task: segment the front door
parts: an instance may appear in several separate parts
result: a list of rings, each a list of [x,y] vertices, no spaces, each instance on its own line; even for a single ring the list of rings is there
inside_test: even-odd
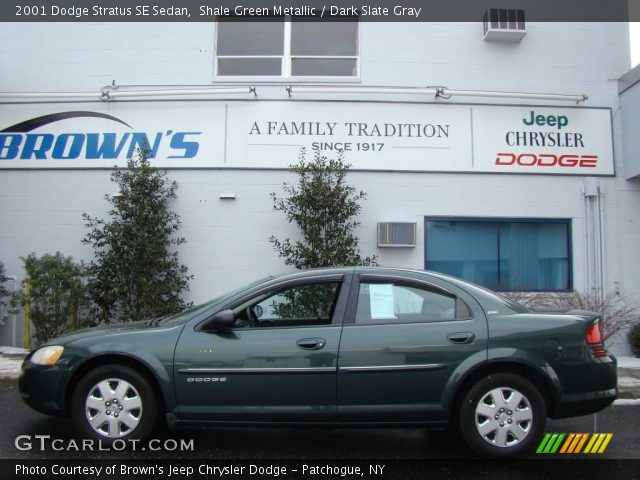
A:
[[[358,294],[352,298],[342,336],[339,362],[338,385],[339,419],[343,421],[370,422],[434,422],[446,420],[443,392],[449,380],[464,362],[486,360],[487,338],[487,323],[482,309],[469,295],[456,287],[433,277],[429,277],[429,282],[383,275],[361,274],[353,287]]]
[[[235,328],[227,331],[208,332],[186,327],[177,344],[174,365],[176,392],[179,408],[179,419],[205,419],[213,421],[251,421],[262,422],[332,420],[336,419],[336,378],[338,349],[347,294],[341,275],[326,278],[278,285],[245,298],[230,306],[236,319]]]

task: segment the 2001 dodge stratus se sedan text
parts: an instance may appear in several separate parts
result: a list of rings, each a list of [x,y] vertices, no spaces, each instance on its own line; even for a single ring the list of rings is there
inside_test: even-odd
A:
[[[452,277],[429,272],[367,267],[312,270],[275,278],[269,278],[167,318],[89,329],[56,339],[28,354],[19,380],[23,401],[43,413],[71,416],[82,435],[105,442],[148,438],[160,417],[170,424],[295,424],[411,426],[455,426],[472,449],[487,456],[518,456],[538,443],[547,419],[581,415],[599,411],[612,403],[617,396],[616,360],[605,351],[599,315],[584,311],[544,312],[530,310],[483,288]]]

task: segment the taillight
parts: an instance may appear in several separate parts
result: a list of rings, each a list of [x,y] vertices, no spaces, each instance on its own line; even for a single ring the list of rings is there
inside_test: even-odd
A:
[[[586,332],[586,342],[589,346],[594,357],[604,357],[609,356],[607,352],[604,345],[601,324],[600,320],[596,320],[593,324],[589,326]]]
[[[586,336],[586,342],[591,345],[592,344],[602,343],[602,332],[600,324],[600,321],[596,321],[587,329]]]

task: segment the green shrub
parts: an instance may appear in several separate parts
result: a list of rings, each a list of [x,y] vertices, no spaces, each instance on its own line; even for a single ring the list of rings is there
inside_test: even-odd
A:
[[[8,281],[8,278],[6,276],[4,264],[0,261],[0,303],[2,303],[4,298],[10,293],[7,290],[4,286],[4,282]]]
[[[72,257],[65,257],[59,251],[55,255],[45,254],[40,257],[33,253],[25,257],[21,257],[27,278],[22,283],[23,288],[20,294],[20,300],[23,306],[29,305],[31,322],[34,328],[34,338],[36,345],[45,342],[70,330],[74,327],[73,321],[75,312],[77,320],[78,313],[85,305],[85,292],[83,266],[74,262]],[[27,293],[27,283],[30,287]]]
[[[640,357],[640,323],[636,323],[629,331],[629,341],[632,349],[634,353],[637,357]]]
[[[9,297],[9,291],[5,288],[4,283],[9,280],[6,275],[5,270],[4,264],[0,261],[0,320],[2,320],[2,317],[5,312],[4,307],[7,303],[5,300],[5,298]]]

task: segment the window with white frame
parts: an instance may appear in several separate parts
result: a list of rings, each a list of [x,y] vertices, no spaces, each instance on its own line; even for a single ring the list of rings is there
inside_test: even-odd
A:
[[[245,17],[230,17],[218,22],[217,33],[215,68],[216,77],[359,77],[358,22],[355,17],[339,21],[323,22],[299,19],[292,22],[290,17],[272,17],[267,21],[249,20]]]

